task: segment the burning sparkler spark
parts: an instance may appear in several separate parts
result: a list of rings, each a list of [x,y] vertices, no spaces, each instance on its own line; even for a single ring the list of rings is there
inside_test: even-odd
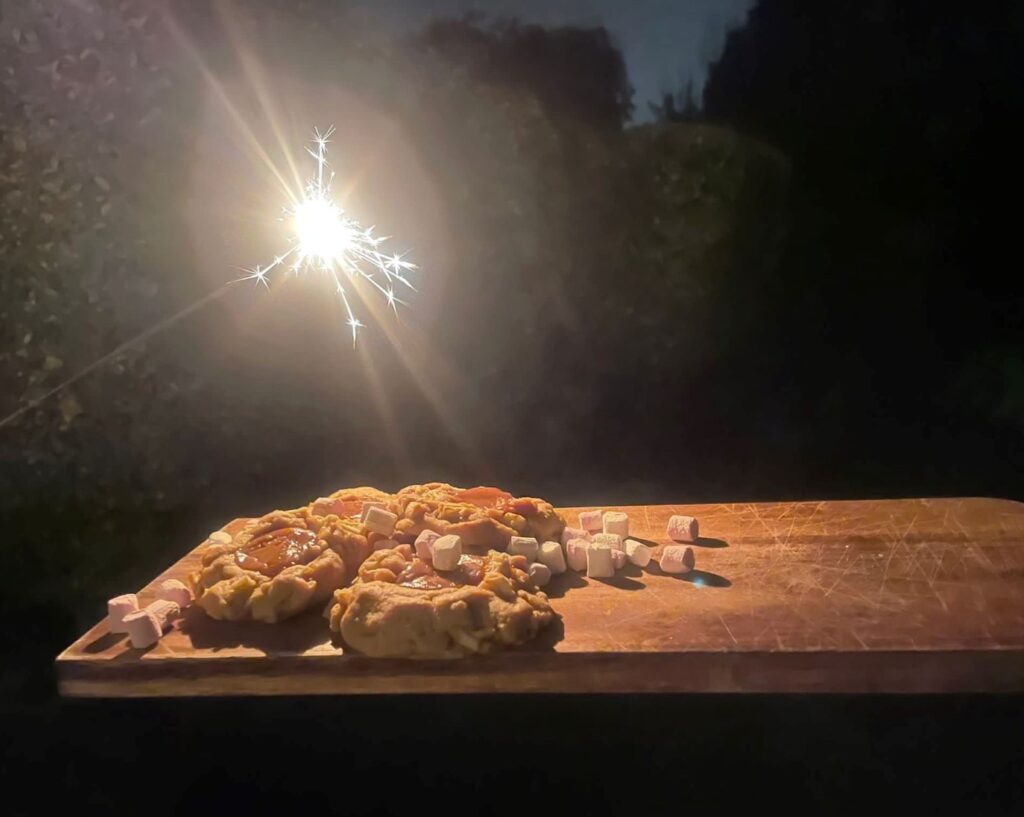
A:
[[[373,226],[364,228],[356,221],[347,217],[344,210],[331,198],[330,187],[335,175],[328,169],[327,146],[334,131],[333,126],[324,133],[314,130],[314,148],[305,147],[316,163],[316,174],[307,181],[303,199],[285,213],[293,231],[292,247],[268,264],[247,269],[243,280],[251,280],[269,287],[269,273],[283,266],[287,259],[292,259],[291,271],[297,273],[314,269],[329,276],[344,308],[355,345],[359,328],[363,326],[353,312],[345,284],[360,279],[368,282],[386,298],[388,306],[397,314],[397,304],[406,305],[395,294],[396,282],[411,290],[416,291],[405,275],[418,267],[399,254],[386,255],[378,249],[389,238],[375,235]]]

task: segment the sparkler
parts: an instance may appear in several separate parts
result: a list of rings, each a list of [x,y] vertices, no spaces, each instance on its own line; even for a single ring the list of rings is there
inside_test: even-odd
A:
[[[346,216],[345,211],[331,198],[330,189],[334,176],[327,163],[327,146],[334,131],[333,126],[324,133],[314,130],[314,148],[306,147],[306,151],[316,161],[316,174],[307,181],[303,198],[290,208],[286,208],[285,215],[293,230],[292,245],[286,252],[275,257],[272,262],[247,269],[243,280],[251,280],[269,287],[269,275],[291,259],[290,271],[295,274],[316,270],[328,278],[340,300],[346,314],[346,324],[350,327],[354,346],[359,328],[363,326],[353,311],[345,285],[361,279],[379,291],[396,315],[399,304],[406,304],[396,296],[396,284],[416,291],[405,275],[418,267],[399,254],[386,255],[381,247],[390,237],[374,235],[374,226],[366,228]]]
[[[308,271],[319,271],[328,277],[344,308],[355,346],[358,331],[363,325],[352,310],[346,285],[362,279],[379,291],[396,315],[399,304],[406,305],[396,294],[396,283],[415,291],[405,274],[418,268],[400,254],[386,255],[381,247],[390,237],[374,235],[374,226],[365,228],[345,215],[345,211],[331,198],[330,187],[334,177],[327,163],[327,145],[334,130],[333,126],[324,133],[314,130],[315,149],[305,148],[316,163],[316,174],[307,181],[303,198],[284,212],[294,231],[291,247],[268,264],[246,269],[244,277],[223,284],[219,288],[119,345],[67,379],[0,419],[1,429],[137,344],[161,332],[224,294],[233,284],[248,280],[269,287],[270,274],[291,259],[290,271],[296,274]]]

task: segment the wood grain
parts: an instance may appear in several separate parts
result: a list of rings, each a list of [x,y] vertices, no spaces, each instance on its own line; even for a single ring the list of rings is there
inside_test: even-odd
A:
[[[1024,690],[1024,504],[995,499],[896,500],[616,507],[630,514],[633,535],[664,546],[666,521],[675,512],[698,516],[704,537],[696,546],[698,571],[684,577],[663,574],[652,561],[650,569],[627,568],[613,580],[589,580],[575,572],[556,577],[547,589],[562,620],[527,647],[491,656],[449,661],[374,660],[349,652],[332,637],[318,611],[279,625],[215,622],[193,609],[153,648],[138,651],[98,623],[56,659],[63,695],[100,697],[435,692],[943,692]],[[192,551],[139,592],[142,603],[150,601],[160,580],[183,577],[198,561]],[[574,521],[580,508],[562,509]]]

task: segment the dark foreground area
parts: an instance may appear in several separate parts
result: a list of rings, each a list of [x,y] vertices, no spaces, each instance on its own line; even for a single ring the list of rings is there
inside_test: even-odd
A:
[[[59,802],[85,812],[117,807],[134,814],[271,813],[311,808],[326,813],[406,813],[411,809],[455,809],[470,814],[568,811],[575,814],[674,813],[691,810],[731,813],[740,808],[779,808],[796,813],[925,813],[1016,814],[1023,796],[1024,755],[1018,738],[1024,699],[999,697],[875,698],[540,696],[535,697],[395,698],[133,701],[75,701],[30,708],[5,718],[17,740],[5,746],[4,785],[9,814],[40,814]]]

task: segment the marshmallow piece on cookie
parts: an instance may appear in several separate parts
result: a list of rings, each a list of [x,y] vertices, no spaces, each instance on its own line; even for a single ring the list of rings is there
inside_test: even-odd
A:
[[[457,535],[440,536],[433,544],[432,551],[433,566],[435,570],[444,571],[454,570],[458,566],[462,553],[461,537]]]
[[[694,542],[698,539],[699,529],[698,520],[692,516],[678,515],[674,515],[669,518],[667,526],[667,535],[675,541],[686,542]]]
[[[538,561],[548,567],[552,574],[560,574],[565,572],[567,567],[564,552],[562,546],[558,542],[548,541],[540,545],[538,556]]]
[[[379,507],[371,507],[366,510],[365,518],[362,520],[364,525],[370,530],[388,537],[392,535],[398,518],[396,514]]]
[[[108,601],[108,628],[111,633],[124,633],[128,630],[124,624],[124,618],[129,614],[138,611],[139,606],[136,594],[132,593],[118,596]]]
[[[415,552],[417,557],[424,560],[432,560],[432,547],[434,542],[441,537],[439,533],[429,529],[425,529],[419,533],[415,541]]]
[[[597,532],[602,530],[602,510],[598,510],[584,511],[579,514],[579,523],[581,528],[588,532]]]
[[[133,648],[144,648],[155,644],[163,634],[163,626],[156,614],[147,608],[130,613],[124,618],[124,627],[130,639]]]
[[[595,533],[592,538],[593,543],[606,546],[613,549],[622,549],[622,538],[620,535],[611,533]]]
[[[611,548],[601,543],[591,543],[586,554],[587,560],[586,573],[588,577],[597,578],[608,578],[614,576],[614,565]]]
[[[612,548],[612,558],[615,571],[616,570],[620,570],[624,568],[627,562],[627,554],[622,550]]]
[[[508,548],[508,553],[512,555],[522,555],[526,557],[528,562],[533,562],[537,560],[539,548],[537,538],[529,537],[512,536]]]
[[[660,561],[660,567],[664,572],[681,574],[690,572],[694,568],[695,560],[693,548],[680,545],[674,545],[665,547],[662,553]]]
[[[207,538],[208,540],[217,544],[230,544],[232,541],[232,536],[223,530],[218,530],[209,534]]]
[[[587,531],[581,528],[572,528],[568,526],[564,528],[560,537],[560,543],[564,546],[572,539],[589,539],[590,535]]]
[[[162,582],[158,592],[158,597],[163,600],[167,600],[176,604],[181,608],[187,607],[192,602],[193,596],[191,590],[181,581],[174,579],[170,579]]]
[[[622,512],[612,511],[605,511],[602,518],[603,532],[607,534],[615,534],[624,539],[629,533],[629,519],[628,515]]]
[[[647,566],[651,559],[652,555],[652,551],[650,547],[633,539],[627,539],[624,544],[625,552],[630,562],[635,565],[641,567]]]
[[[381,501],[364,501],[361,506],[360,517],[361,521],[365,522],[370,508],[378,508],[384,510],[388,509],[385,502]]]
[[[548,583],[551,579],[552,571],[548,566],[538,561],[529,565],[529,574],[531,578],[538,587],[542,587]]]
[[[568,567],[576,571],[582,571],[586,569],[587,565],[587,552],[589,548],[590,542],[584,539],[573,539],[568,542],[566,546],[566,555]]]

